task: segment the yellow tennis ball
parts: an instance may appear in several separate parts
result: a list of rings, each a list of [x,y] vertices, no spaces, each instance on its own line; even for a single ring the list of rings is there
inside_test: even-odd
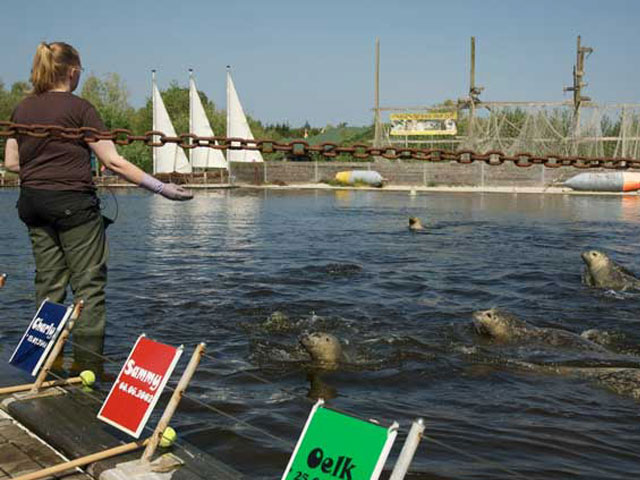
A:
[[[166,448],[172,445],[175,441],[177,437],[177,433],[175,431],[172,427],[169,426],[164,429],[161,439],[159,443],[160,447]]]
[[[96,378],[94,372],[90,370],[85,370],[81,372],[79,376],[82,381],[83,386],[86,387],[92,387],[95,382]]]

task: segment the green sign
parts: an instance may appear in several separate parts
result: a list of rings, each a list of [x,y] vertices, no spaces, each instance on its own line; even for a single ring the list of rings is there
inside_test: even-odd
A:
[[[380,474],[397,434],[398,424],[394,422],[391,427],[386,427],[341,413],[322,406],[324,402],[320,399],[313,408],[283,476],[281,480],[376,480]]]

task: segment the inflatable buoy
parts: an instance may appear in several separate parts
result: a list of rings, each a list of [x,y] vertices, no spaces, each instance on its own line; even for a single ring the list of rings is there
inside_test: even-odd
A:
[[[349,171],[343,171],[336,173],[335,178],[338,182],[351,185],[357,182],[361,182],[376,187],[382,187],[384,179],[381,174],[375,171],[367,170],[353,170]]]
[[[575,190],[584,191],[594,191],[617,192],[635,191],[640,189],[640,173],[636,172],[623,172],[618,171],[614,172],[581,173],[570,178],[562,183]]]

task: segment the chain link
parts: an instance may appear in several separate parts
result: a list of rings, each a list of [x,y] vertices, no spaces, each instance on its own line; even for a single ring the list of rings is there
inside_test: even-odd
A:
[[[442,149],[426,149],[402,147],[373,147],[363,144],[345,146],[330,142],[324,142],[313,146],[302,140],[295,140],[287,143],[264,139],[259,140],[230,137],[209,137],[186,133],[175,136],[168,136],[162,131],[149,131],[140,136],[127,129],[116,129],[109,131],[100,131],[91,127],[68,128],[55,125],[19,124],[0,120],[0,139],[22,135],[38,138],[50,137],[71,140],[82,140],[89,143],[108,139],[119,145],[129,145],[135,142],[141,142],[150,147],[160,147],[172,143],[186,149],[205,147],[220,150],[250,150],[265,153],[285,152],[298,156],[320,155],[330,159],[344,154],[357,159],[365,159],[377,156],[392,160],[416,160],[430,162],[456,162],[460,164],[470,164],[476,162],[483,162],[491,166],[497,166],[509,163],[521,168],[528,168],[535,165],[543,165],[548,168],[571,167],[582,169],[602,168],[607,169],[621,169],[640,168],[640,159],[626,158],[568,156],[551,155],[542,156],[527,152],[521,152],[511,156],[495,149],[482,153],[471,150],[450,151]]]

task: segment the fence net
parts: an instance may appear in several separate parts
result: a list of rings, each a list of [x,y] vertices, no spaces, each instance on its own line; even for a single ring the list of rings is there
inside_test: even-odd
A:
[[[500,151],[507,155],[514,155],[524,152],[539,156],[577,156],[589,158],[619,158],[640,159],[640,105],[635,104],[621,105],[603,105],[587,104],[576,111],[572,104],[500,103],[477,103],[473,112],[469,108],[458,112],[457,135],[402,136],[394,135],[391,124],[384,124],[383,144],[392,145],[404,144],[413,146],[423,144],[433,148],[441,148],[449,150],[471,150],[479,152]]]

